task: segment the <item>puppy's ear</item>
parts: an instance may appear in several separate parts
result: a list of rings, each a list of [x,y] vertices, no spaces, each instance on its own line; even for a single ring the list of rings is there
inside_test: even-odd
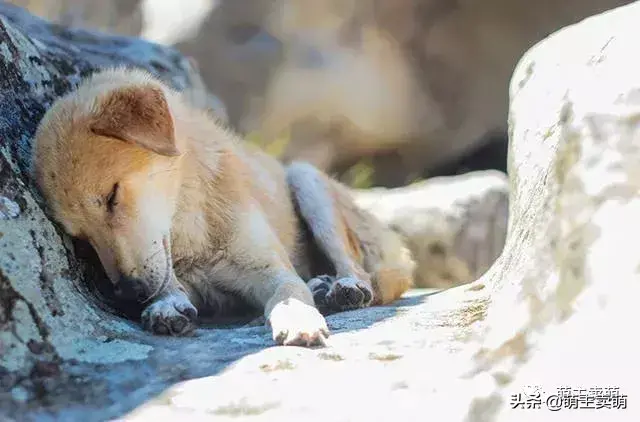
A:
[[[113,138],[137,145],[165,156],[175,156],[181,154],[176,146],[173,119],[170,113],[167,101],[163,92],[160,88],[150,85],[142,85],[122,88],[109,93],[102,102],[91,124],[90,130],[95,134]]]

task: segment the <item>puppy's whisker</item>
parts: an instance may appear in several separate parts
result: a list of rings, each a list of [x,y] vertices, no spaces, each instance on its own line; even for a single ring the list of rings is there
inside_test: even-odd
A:
[[[160,252],[165,251],[166,262],[165,275],[162,282],[155,292],[142,302],[143,305],[150,302],[161,294],[166,288],[169,284],[173,273],[172,270],[172,262],[171,255],[168,251],[167,243],[165,238],[163,238],[164,249],[161,250],[154,254],[155,255]]]
[[[144,263],[146,264],[148,262],[152,259],[156,257],[159,254],[165,251],[163,250],[165,249],[158,249],[157,251],[153,253],[145,259]]]

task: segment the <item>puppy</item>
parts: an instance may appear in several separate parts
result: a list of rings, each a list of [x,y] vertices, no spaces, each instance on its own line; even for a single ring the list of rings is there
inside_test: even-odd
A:
[[[145,71],[117,68],[104,70],[84,80],[77,89],[58,99],[46,112],[35,135],[33,150],[34,177],[53,218],[72,236],[86,239],[95,249],[117,295],[137,300],[146,306],[141,319],[144,327],[155,334],[184,335],[194,330],[198,312],[220,312],[234,295],[262,309],[276,344],[312,346],[324,344],[329,333],[322,311],[333,312],[389,303],[400,297],[412,284],[413,259],[397,235],[354,204],[346,188],[303,161],[286,166],[256,148],[252,148],[204,111],[190,106],[182,96]]]

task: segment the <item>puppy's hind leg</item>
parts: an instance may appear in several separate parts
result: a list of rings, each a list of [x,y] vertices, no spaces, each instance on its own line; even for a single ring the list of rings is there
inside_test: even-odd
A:
[[[308,284],[313,293],[316,304],[321,308],[327,307],[331,310],[339,311],[364,307],[370,305],[374,295],[370,276],[362,267],[363,254],[357,237],[347,224],[335,199],[330,179],[309,163],[301,162],[294,162],[287,167],[287,181],[293,197],[302,218],[307,225],[317,245],[335,268],[336,280],[329,276],[322,276],[310,280]]]

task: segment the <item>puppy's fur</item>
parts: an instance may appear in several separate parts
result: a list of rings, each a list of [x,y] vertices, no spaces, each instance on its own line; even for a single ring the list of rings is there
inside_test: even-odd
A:
[[[248,146],[203,111],[192,107],[177,93],[144,71],[120,68],[105,70],[85,80],[76,90],[56,101],[41,120],[34,142],[33,159],[35,180],[50,207],[52,215],[70,235],[86,239],[93,245],[117,293],[148,304],[142,316],[143,325],[154,333],[180,335],[193,330],[198,311],[216,312],[237,295],[263,309],[277,344],[322,345],[329,333],[318,307],[336,311],[392,302],[412,285],[413,260],[397,236],[353,203],[347,189],[308,164],[299,161],[286,167],[264,153]]]

